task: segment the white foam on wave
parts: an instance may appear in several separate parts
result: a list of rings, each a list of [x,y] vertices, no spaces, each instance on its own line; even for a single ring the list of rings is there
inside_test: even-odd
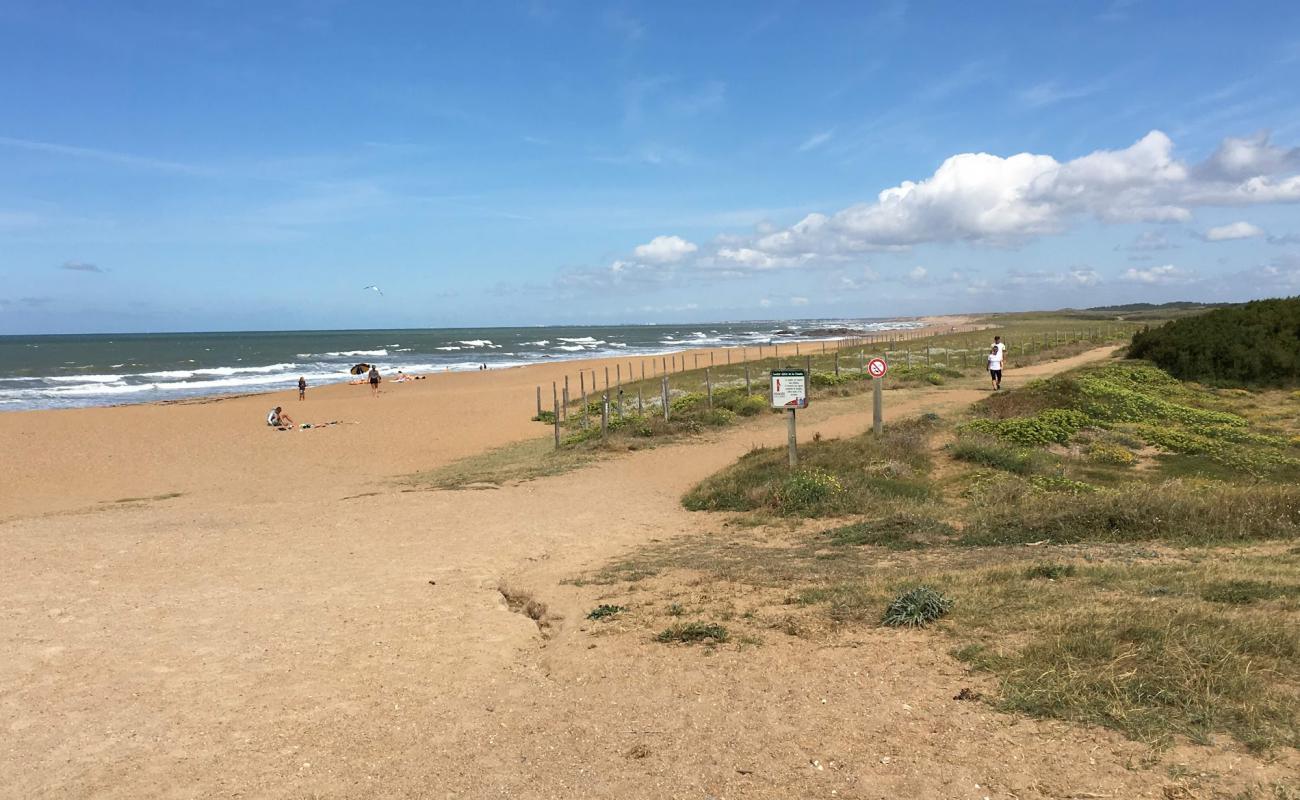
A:
[[[594,337],[587,336],[585,337],[577,337],[573,338],[557,337],[559,341],[570,343],[585,344],[598,344],[603,342],[594,338]]]
[[[334,357],[344,357],[365,356],[369,357],[378,356],[388,356],[388,349],[382,349],[370,350],[334,351],[324,353],[325,356]]]
[[[65,376],[52,376],[44,379],[51,381],[63,383],[63,382],[78,383],[113,383],[121,380],[124,376],[115,374],[105,375],[91,374],[89,375]]]
[[[458,346],[442,346],[435,349],[442,351],[460,351],[462,348]]]
[[[571,352],[578,352],[583,351],[588,349],[586,346],[578,344],[580,345],[559,345],[558,349]]]

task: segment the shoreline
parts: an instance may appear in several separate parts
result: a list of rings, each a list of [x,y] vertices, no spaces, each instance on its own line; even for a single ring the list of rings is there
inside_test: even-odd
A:
[[[180,495],[178,502],[256,503],[336,498],[340,484],[387,484],[408,475],[512,443],[549,436],[552,429],[535,421],[537,388],[552,382],[562,388],[566,374],[576,388],[579,371],[610,370],[649,359],[595,358],[483,371],[435,373],[424,380],[401,383],[385,380],[376,399],[367,387],[341,383],[308,388],[306,401],[298,401],[295,389],[201,398],[191,402],[142,403],[97,407],[28,410],[0,413],[0,435],[7,444],[7,457],[0,466],[0,520],[100,507],[128,499]],[[281,404],[297,424],[312,423],[313,429],[279,433],[265,426],[267,411]],[[907,333],[917,338],[954,327],[970,328],[969,318],[928,318],[929,325]],[[678,357],[723,358],[727,348],[697,348],[680,351]],[[756,347],[744,348],[751,360],[757,357]],[[346,423],[318,428],[326,422]]]
[[[524,364],[516,363],[495,367],[489,363],[486,370],[463,369],[419,372],[420,380],[432,380],[450,375],[496,373],[533,369],[549,370],[564,366],[576,373],[589,364],[596,366],[651,360],[679,355],[735,352],[739,350],[754,350],[758,345],[666,348],[652,352],[630,353],[625,356],[576,354],[571,357],[555,357]],[[57,407],[0,409],[0,420],[9,415],[139,407],[161,407],[217,403],[251,397],[267,397],[281,393],[291,397],[296,390],[291,388],[271,388],[260,391],[250,386],[247,390],[188,394],[181,397]],[[901,317],[873,321],[880,323],[920,323],[920,327],[899,331],[863,332],[857,336],[835,336],[815,338],[793,338],[789,341],[777,341],[761,346],[765,347],[828,343],[895,335],[903,331],[912,337],[937,334],[942,327],[968,327],[973,330],[971,315],[932,315],[916,317]],[[309,392],[319,392],[354,384],[346,378],[311,384]],[[390,382],[392,373],[383,373],[385,385]]]

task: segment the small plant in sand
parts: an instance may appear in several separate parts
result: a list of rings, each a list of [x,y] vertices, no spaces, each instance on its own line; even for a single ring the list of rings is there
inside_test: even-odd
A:
[[[947,614],[952,607],[952,601],[930,586],[919,586],[899,594],[889,605],[883,616],[883,624],[890,627],[910,627],[919,628],[937,620]]]
[[[611,618],[625,611],[626,607],[617,605],[605,604],[601,604],[587,614],[587,619],[597,621]]]
[[[675,624],[656,635],[655,640],[662,643],[671,643],[676,642],[686,644],[702,643],[717,644],[726,642],[729,638],[729,632],[722,626],[715,623],[692,622]]]

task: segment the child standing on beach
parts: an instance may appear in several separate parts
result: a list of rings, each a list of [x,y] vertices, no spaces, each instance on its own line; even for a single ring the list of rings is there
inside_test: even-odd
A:
[[[298,399],[301,401],[305,399],[305,393],[307,386],[304,375],[298,379]]]

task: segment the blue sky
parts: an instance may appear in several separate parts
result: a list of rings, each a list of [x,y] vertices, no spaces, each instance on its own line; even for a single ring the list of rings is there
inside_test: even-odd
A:
[[[0,1],[0,333],[601,323],[916,314],[1190,299],[1233,300],[1300,293],[1300,8],[1296,3],[1118,2],[968,4],[908,2],[867,3],[285,2],[93,3]]]

